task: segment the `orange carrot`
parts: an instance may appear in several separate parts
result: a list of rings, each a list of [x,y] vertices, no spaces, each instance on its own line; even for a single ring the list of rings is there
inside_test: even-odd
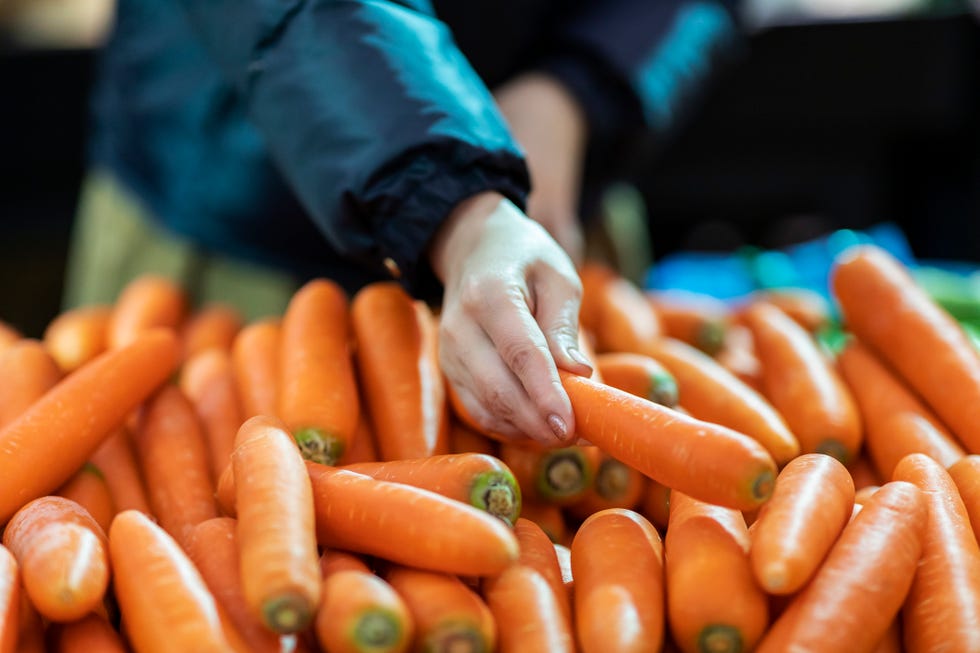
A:
[[[846,464],[857,455],[863,436],[858,408],[848,388],[818,347],[812,336],[784,313],[772,305],[758,301],[745,312],[745,321],[752,331],[761,365],[764,394],[779,412],[798,439],[802,453],[817,452],[832,455]]]
[[[203,432],[207,445],[211,482],[216,483],[223,469],[228,465],[238,429],[244,421],[230,354],[223,349],[211,348],[192,355],[187,359],[181,369],[180,388],[191,402],[203,428]]]
[[[90,460],[102,473],[111,495],[114,508],[118,512],[128,509],[135,509],[151,514],[146,492],[133,448],[130,436],[122,427],[109,434],[93,453]]]
[[[127,649],[121,636],[106,619],[98,615],[90,614],[79,620],[59,625],[53,636],[53,650],[57,653],[126,653]]]
[[[669,508],[670,488],[658,482],[650,480],[647,484],[647,488],[641,501],[639,511],[658,528],[662,530],[667,528],[669,517]]]
[[[374,479],[364,475],[307,462],[307,468],[313,485],[318,543],[323,545],[373,555],[406,565],[464,575],[480,576],[498,573],[518,557],[518,545],[511,528],[485,512],[422,488]]]
[[[10,324],[0,320],[0,355],[4,351],[11,345],[24,337],[17,328]]]
[[[278,319],[268,318],[245,325],[237,334],[232,346],[232,365],[244,418],[260,415],[276,415],[279,378],[279,351],[281,335],[281,327]]]
[[[922,534],[922,555],[902,611],[905,645],[912,651],[929,651],[948,650],[963,651],[980,650],[980,555],[980,548],[971,528],[968,514],[954,482],[943,466],[925,454],[913,453],[903,458],[894,469],[893,480],[912,482],[922,491],[928,505],[927,525]]]
[[[480,453],[499,457],[497,442],[487,437],[456,419],[451,419],[449,430],[449,447],[452,453]]]
[[[648,343],[660,337],[664,331],[659,316],[654,307],[647,299],[642,290],[629,280],[616,273],[590,291],[596,293],[597,322],[590,330],[595,336],[595,349],[597,353],[614,352],[643,352]]]
[[[583,520],[593,513],[608,508],[617,508],[636,509],[646,492],[647,479],[637,470],[616,459],[595,446],[582,447],[586,455],[590,460],[590,466],[594,471],[592,485],[580,499],[568,506],[568,512]]]
[[[356,359],[365,400],[365,407],[370,414],[382,460],[417,458],[448,452],[448,414],[444,383],[438,361],[436,320],[426,304],[414,299],[397,282],[376,282],[363,287],[351,301],[351,323],[356,342]]]
[[[725,338],[721,347],[713,357],[718,363],[746,385],[760,394],[762,390],[761,379],[761,365],[756,353],[754,340],[751,331],[742,323],[732,323],[726,330]]]
[[[187,553],[217,602],[224,610],[229,620],[254,650],[272,653],[279,651],[285,638],[270,631],[251,610],[244,596],[238,542],[236,531],[237,521],[226,517],[218,517],[203,521],[193,527],[188,542]]]
[[[315,629],[317,639],[324,650],[333,653],[396,653],[407,650],[414,636],[414,622],[407,606],[399,594],[384,580],[370,572],[347,569],[332,573],[324,579],[322,589],[323,599],[316,616]]]
[[[324,547],[321,553],[319,561],[322,578],[326,578],[331,574],[339,571],[348,570],[353,570],[374,573],[368,565],[364,558],[357,554],[347,551],[336,549],[332,549]]]
[[[587,492],[592,482],[594,470],[590,467],[589,460],[580,446],[545,449],[529,445],[513,443],[501,443],[499,448],[501,460],[513,473],[524,495],[532,501],[549,502],[561,505],[567,505],[577,500]]]
[[[228,639],[218,606],[197,569],[172,537],[140,511],[126,510],[115,518],[109,531],[109,544],[115,591],[125,629],[134,648],[141,653],[203,651],[228,652],[234,645]]]
[[[553,592],[559,608],[566,621],[570,624],[571,614],[570,597],[567,590],[562,573],[561,566],[554,544],[542,528],[534,522],[526,518],[519,518],[515,524],[514,531],[518,540],[520,553],[516,564],[534,569],[548,584]]]
[[[847,328],[879,355],[919,394],[970,452],[980,452],[980,356],[959,324],[918,285],[901,263],[881,248],[869,245],[849,249],[838,258],[831,272],[831,283]]]
[[[799,443],[781,416],[768,400],[748,386],[706,354],[680,341],[665,338],[657,341],[646,352],[665,366],[675,378],[683,406],[695,418],[723,425],[750,436],[767,449],[780,466],[799,454]]]
[[[574,589],[575,626],[578,642],[583,653],[610,651],[621,652],[659,650],[664,638],[664,559],[662,542],[655,528],[639,514],[629,510],[609,509],[594,514],[584,521],[577,531],[571,546],[572,573],[575,580]]]
[[[415,626],[412,649],[417,652],[448,653],[486,653],[495,650],[497,633],[493,616],[483,599],[454,575],[394,565],[385,572],[385,578],[406,604]]]
[[[676,380],[659,362],[647,355],[629,352],[610,352],[596,356],[595,363],[604,383],[643,398],[671,408],[676,407],[678,400],[678,389]]]
[[[591,345],[594,347],[595,331],[599,324],[600,320],[602,290],[605,285],[618,276],[615,270],[606,263],[594,260],[588,260],[581,265],[578,272],[582,285],[582,291],[580,313],[581,330],[588,333],[591,337]],[[592,357],[587,360],[594,360]]]
[[[932,456],[946,468],[964,455],[963,449],[927,407],[866,347],[853,338],[838,355],[837,363],[856,400],[864,421],[866,450],[879,475],[889,479],[895,466],[906,454],[920,452]]]
[[[888,628],[885,634],[875,648],[873,653],[903,653],[904,649],[902,639],[901,619],[896,618]]]
[[[499,459],[483,454],[441,454],[419,459],[394,460],[386,462],[351,464],[343,468],[370,476],[376,479],[397,482],[427,489],[486,511],[512,525],[517,518],[521,508],[521,489],[511,470]]]
[[[57,490],[55,494],[71,500],[83,507],[95,520],[106,533],[112,520],[117,511],[112,498],[111,492],[102,471],[94,464],[87,461],[68,481]]]
[[[4,381],[0,386],[0,429],[10,423],[26,410],[57,383],[62,377],[61,369],[42,343],[38,340],[25,338],[10,346],[0,357],[0,376]]]
[[[857,459],[851,462],[847,467],[853,480],[856,491],[870,485],[881,485],[883,480],[871,464],[867,455],[859,455]]]
[[[737,311],[737,315],[744,316],[744,311],[759,302],[764,302],[777,307],[808,332],[815,333],[830,323],[831,317],[831,312],[829,304],[823,296],[813,291],[802,288],[772,288],[753,292]]]
[[[36,610],[24,591],[21,591],[21,600],[19,609],[20,615],[20,621],[18,629],[17,642],[15,649],[17,653],[47,653],[46,638],[47,622]]]
[[[975,536],[980,542],[980,454],[971,454],[962,458],[950,466],[948,470],[966,507]]]
[[[556,504],[538,501],[523,500],[520,519],[526,519],[532,522],[540,528],[553,543],[567,544],[571,542],[571,532],[562,508]]]
[[[183,546],[191,529],[196,523],[218,516],[209,473],[206,445],[200,423],[189,401],[176,385],[167,385],[147,402],[136,437],[136,448],[142,476],[145,480],[152,512],[163,528]]]
[[[147,274],[132,280],[125,286],[116,300],[107,326],[106,341],[108,348],[113,349],[124,346],[132,342],[141,331],[154,328],[167,328],[175,331],[180,328],[187,310],[188,301],[184,290],[172,280],[161,276]]]
[[[660,318],[665,335],[685,342],[713,356],[721,349],[730,317],[728,306],[721,300],[706,294],[678,290],[662,291],[647,290],[645,294]]]
[[[0,653],[14,653],[16,649],[20,622],[21,586],[19,567],[13,554],[4,546],[0,545]]]
[[[241,560],[243,591],[248,604],[270,630],[284,634],[294,633],[305,629],[313,620],[320,598],[320,573],[314,522],[313,494],[302,456],[286,426],[276,418],[256,416],[242,424],[232,457],[238,525],[237,530]]]
[[[314,279],[306,284],[293,295],[283,317],[280,345],[279,392],[277,399],[278,415],[296,439],[308,460],[334,465],[355,433],[359,416],[359,400],[349,348],[348,301],[343,289],[334,282],[324,279]]]
[[[500,653],[517,653],[525,651],[546,651],[554,653],[572,653],[576,650],[572,630],[567,613],[547,580],[534,568],[519,564],[510,567],[499,575],[488,580],[483,589],[483,594],[497,627]],[[564,597],[564,588],[560,596]]]
[[[211,348],[217,348],[225,352],[230,352],[237,334],[243,326],[243,317],[237,309],[229,305],[218,303],[211,303],[200,308],[189,315],[181,330],[181,338],[183,346],[183,359],[187,360],[199,353]]]
[[[653,479],[673,488],[712,503],[749,510],[759,505],[770,496],[776,473],[776,465],[764,448],[754,439],[725,427],[693,418],[610,387],[597,384],[588,379],[562,372],[562,381],[573,406],[578,435]]]
[[[17,559],[26,592],[32,603],[43,616],[54,621],[70,621],[80,618],[100,604],[108,587],[109,571],[105,533],[88,512],[80,505],[63,497],[45,496],[27,503],[12,517],[4,531],[3,543]]]
[[[816,571],[849,519],[855,497],[853,481],[844,465],[828,455],[811,453],[802,455],[789,462],[778,475],[772,497],[761,509],[753,529],[750,556],[752,570],[760,586],[770,594],[791,594],[801,588]]]
[[[73,371],[103,352],[107,346],[107,332],[112,309],[106,305],[90,305],[67,310],[54,318],[47,326],[43,335],[44,345],[62,370],[67,373]]]
[[[365,462],[375,462],[379,460],[379,455],[374,432],[366,415],[361,410],[356,430],[348,447],[338,461],[338,465],[344,465]]]
[[[756,651],[760,653],[780,653],[791,650],[819,652],[871,652],[885,634],[896,616],[910,588],[922,551],[921,537],[927,524],[928,509],[925,497],[917,487],[904,481],[892,481],[884,485],[845,528],[814,577],[770,627]]]
[[[665,538],[666,574],[669,625],[674,640],[684,653],[752,650],[763,634],[768,624],[768,599],[753,577],[749,559],[750,539],[743,517],[738,511],[704,503],[675,490],[671,495],[670,516]]]
[[[4,522],[24,503],[52,491],[66,481],[94,451],[105,437],[121,424],[127,415],[167,378],[177,364],[177,340],[171,333],[157,331],[144,334],[127,347],[107,352],[67,377],[38,400],[15,420],[0,431],[0,467],[5,471],[0,477],[0,523]]]
[[[881,485],[867,485],[855,492],[854,499],[854,503],[857,505],[862,506],[867,503],[874,494],[876,492],[880,489]]]

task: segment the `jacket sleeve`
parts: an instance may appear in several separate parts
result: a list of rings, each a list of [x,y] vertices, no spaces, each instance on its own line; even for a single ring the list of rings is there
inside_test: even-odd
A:
[[[424,255],[426,245],[456,203],[478,192],[496,189],[523,208],[529,184],[525,163],[488,91],[456,46],[446,26],[435,18],[426,2],[400,3],[382,0],[180,0],[195,31],[246,104],[251,119],[261,130],[274,161],[320,230],[346,259],[381,274],[396,277],[415,295],[430,293],[435,282]]]

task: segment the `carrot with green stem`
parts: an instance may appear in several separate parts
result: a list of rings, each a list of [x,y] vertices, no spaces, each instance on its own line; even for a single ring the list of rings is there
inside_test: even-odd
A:
[[[847,328],[886,361],[936,413],[970,452],[980,452],[980,356],[961,326],[918,285],[900,262],[880,247],[868,245],[848,249],[838,257],[831,271],[830,282]]]
[[[602,382],[640,397],[671,408],[678,404],[678,388],[676,380],[664,366],[651,357],[644,354],[632,352],[609,352],[596,356],[595,361],[596,367],[601,375]]]
[[[108,348],[115,349],[129,344],[143,331],[156,328],[165,328],[178,332],[188,310],[188,299],[185,292],[176,282],[163,276],[148,274],[132,280],[123,288],[112,307],[112,312],[107,326],[106,343]]]
[[[321,545],[372,555],[405,565],[469,576],[483,576],[498,573],[518,557],[518,545],[512,529],[501,520],[471,506],[427,490],[399,483],[379,480],[357,473],[316,464],[308,461],[307,470],[313,485],[317,538]]]
[[[70,499],[84,508],[95,520],[105,533],[107,532],[112,519],[116,515],[117,510],[105,477],[101,470],[91,462],[86,462],[66,483],[56,490],[55,495]]]
[[[414,299],[397,282],[377,282],[363,287],[352,299],[350,311],[352,328],[356,342],[356,360],[365,401],[377,439],[380,456],[385,460],[418,458],[449,452],[448,438],[449,416],[445,386],[438,360],[436,319],[426,304]]]
[[[866,451],[880,477],[890,478],[895,465],[907,454],[917,452],[925,453],[947,467],[966,454],[964,450],[932,412],[869,348],[856,339],[851,339],[837,356],[837,364],[857,403],[864,423]]]
[[[760,586],[770,594],[793,594],[811,578],[847,523],[855,500],[855,489],[849,472],[838,460],[828,455],[812,453],[802,455],[789,462],[778,474],[772,497],[763,505],[752,529],[750,557],[752,571]]]
[[[4,381],[0,386],[0,430],[24,412],[36,401],[61,380],[63,372],[41,341],[25,338],[10,346],[0,357],[0,376]]]
[[[350,336],[348,299],[342,288],[334,282],[324,279],[315,279],[308,282],[293,295],[282,319],[280,343],[277,406],[277,416],[282,419],[299,444],[307,459],[326,464],[335,464],[356,431],[360,411],[358,394],[349,345]]]
[[[562,373],[562,381],[571,401],[575,415],[578,435],[656,481],[697,498],[720,505],[749,510],[761,505],[771,494],[776,474],[776,464],[762,445],[750,437],[720,425],[696,419],[613,388],[595,383],[583,377]]]
[[[499,448],[501,460],[512,472],[524,496],[533,501],[554,503],[558,505],[567,505],[577,500],[587,492],[591,484],[594,471],[581,446],[575,446],[547,449],[524,443],[501,443]]]
[[[742,515],[736,510],[707,504],[675,490],[671,495],[670,515],[665,540],[667,608],[668,620],[674,641],[684,653],[734,652],[753,649],[768,625],[768,598],[753,576],[749,560],[750,538]]]
[[[858,454],[863,438],[861,419],[852,394],[811,335],[775,306],[758,302],[745,311],[745,321],[752,331],[761,365],[764,394],[783,417],[797,438],[803,453],[823,453],[834,456],[846,464]]]
[[[922,491],[928,506],[927,525],[922,534],[922,555],[902,610],[905,643],[910,651],[967,651],[980,650],[980,558],[980,548],[974,535],[966,508],[950,475],[940,463],[922,453],[912,453],[903,458],[894,469],[893,480],[911,482]]]
[[[707,294],[678,290],[649,290],[644,293],[659,316],[665,335],[685,342],[712,356],[716,354],[723,346],[726,330],[730,321],[730,310],[725,302]]]
[[[414,622],[405,602],[389,583],[367,570],[349,569],[338,569],[327,574],[324,578],[322,588],[323,598],[315,618],[314,629],[317,639],[323,649],[332,653],[398,653],[408,650],[414,635]]]
[[[664,567],[663,544],[655,528],[643,517],[631,510],[608,509],[594,514],[584,521],[577,531],[571,546],[571,559],[574,589],[575,628],[578,642],[583,653],[610,651],[622,652],[659,650],[664,638]]]
[[[203,428],[203,433],[207,444],[209,465],[212,482],[216,483],[221,473],[229,461],[239,427],[245,421],[239,398],[230,354],[222,349],[212,348],[192,355],[186,359],[181,369],[179,386],[191,402]]]
[[[131,437],[121,426],[107,436],[90,457],[90,462],[101,471],[109,490],[114,508],[118,512],[128,509],[135,509],[151,515],[146,491],[133,447]]]
[[[180,333],[183,349],[183,358],[186,360],[207,349],[216,348],[225,352],[230,352],[236,337],[245,322],[240,312],[232,306],[220,303],[209,303],[190,314],[182,326]]]
[[[397,482],[427,489],[486,511],[512,525],[520,514],[521,504],[521,489],[513,473],[500,459],[483,454],[442,454],[419,459],[394,460],[385,462],[350,464],[342,467],[381,480]]]
[[[4,523],[18,508],[28,501],[53,491],[68,479],[85,461],[106,437],[122,424],[127,415],[161,385],[176,367],[178,350],[175,335],[163,331],[143,333],[129,346],[105,353],[62,380],[16,419],[0,431],[0,467],[7,471],[0,477],[0,524]]]
[[[568,512],[577,518],[584,519],[593,513],[608,508],[636,509],[644,496],[648,479],[636,469],[618,460],[596,446],[587,446],[582,448],[591,462],[590,466],[594,471],[592,485],[582,497],[567,507]]]
[[[4,531],[3,543],[17,559],[26,592],[32,603],[43,616],[54,621],[69,621],[80,618],[97,607],[105,595],[110,575],[106,537],[100,526],[82,506],[63,497],[45,496],[27,503],[12,517]]]
[[[787,651],[872,653],[898,614],[908,593],[922,553],[922,537],[928,521],[928,505],[923,493],[913,484],[903,481],[891,481],[882,486],[860,512],[845,528],[818,571],[771,626],[757,648],[757,653],[782,653]]]
[[[236,335],[231,351],[233,372],[241,404],[243,420],[256,415],[277,415],[278,411],[277,400],[279,380],[281,325],[278,318],[266,318],[246,325]]]
[[[0,545],[0,653],[15,653],[16,649],[20,623],[21,585],[19,566],[15,557],[5,546]]]
[[[952,464],[947,470],[954,482],[967,510],[973,531],[978,541],[980,541],[980,454],[969,454]]]
[[[42,339],[45,346],[59,366],[66,373],[72,372],[105,351],[107,344],[108,325],[112,311],[108,305],[90,305],[67,310],[55,317],[45,328]]]
[[[666,367],[675,378],[683,406],[695,418],[722,425],[748,435],[762,444],[780,466],[800,453],[799,442],[782,417],[768,400],[743,382],[713,359],[697,349],[677,340],[662,338],[651,344],[645,352]]]

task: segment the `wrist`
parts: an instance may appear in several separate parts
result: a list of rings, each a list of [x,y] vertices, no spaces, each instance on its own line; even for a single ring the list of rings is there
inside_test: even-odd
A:
[[[428,251],[430,265],[437,278],[445,285],[449,271],[457,266],[477,244],[484,224],[506,198],[496,191],[485,191],[464,199],[454,207],[445,221],[439,228],[433,238]]]

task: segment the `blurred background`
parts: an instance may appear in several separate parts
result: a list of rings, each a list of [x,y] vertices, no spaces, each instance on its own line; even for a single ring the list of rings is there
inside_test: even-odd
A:
[[[908,259],[934,262],[980,289],[980,48],[980,6],[967,0],[745,0],[740,8],[748,46],[672,136],[659,143],[642,179],[631,179],[628,193],[612,197],[609,211],[616,213],[615,199],[652,216],[645,256],[656,264],[633,273],[650,286],[688,284],[694,289],[719,290],[719,270],[733,271],[717,295],[742,290],[733,261],[751,261],[757,282],[802,283],[800,257],[821,256],[857,236],[879,238]],[[97,52],[111,25],[112,0],[0,0],[0,280],[0,317],[35,337],[59,310],[68,240],[84,166],[89,95]]]

